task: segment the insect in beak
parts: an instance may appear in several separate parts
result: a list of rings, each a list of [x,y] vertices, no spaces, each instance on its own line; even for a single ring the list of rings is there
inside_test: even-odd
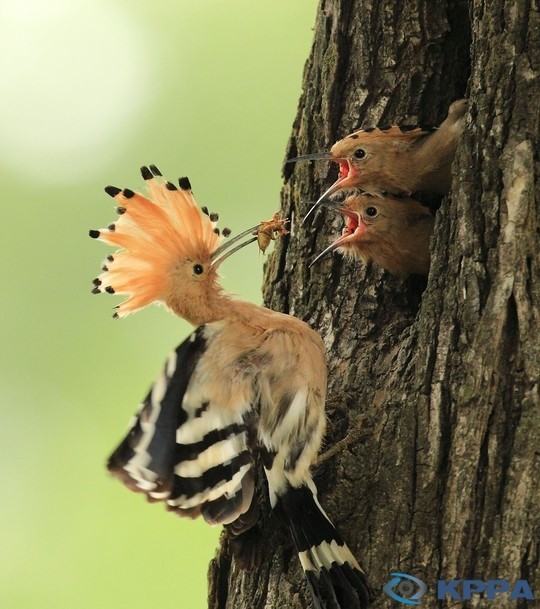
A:
[[[285,225],[290,221],[287,219],[279,220],[279,212],[276,212],[270,221],[262,221],[257,232],[257,237],[259,250],[264,254],[271,241],[276,240],[280,237],[290,233],[285,229]]]
[[[289,233],[284,227],[288,220],[279,220],[279,211],[268,221],[263,221],[259,224],[244,231],[220,246],[213,252],[211,259],[211,267],[216,268],[226,259],[230,256],[251,243],[258,241],[259,249],[264,253],[271,241]],[[246,237],[249,237],[243,242],[240,241]]]

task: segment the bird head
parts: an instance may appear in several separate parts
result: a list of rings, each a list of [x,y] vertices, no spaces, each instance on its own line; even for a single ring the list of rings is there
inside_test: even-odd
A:
[[[93,293],[116,293],[129,295],[118,307],[114,317],[123,317],[154,302],[160,302],[188,321],[199,321],[196,312],[206,306],[220,289],[217,283],[219,266],[228,256],[258,238],[254,236],[232,248],[239,240],[255,233],[258,225],[224,243],[216,225],[218,214],[208,214],[208,209],[199,207],[193,195],[188,178],[180,178],[178,187],[162,178],[161,174],[155,166],[140,168],[148,191],[147,196],[131,190],[108,186],[104,190],[117,201],[118,220],[106,228],[90,232],[90,236],[120,248],[104,261],[103,272],[94,281]],[[228,229],[224,229],[223,234],[228,236]]]
[[[287,163],[306,160],[329,160],[339,164],[338,178],[321,196],[305,217],[304,222],[309,217],[322,201],[342,190],[358,189],[373,195],[380,196],[384,192],[399,194],[408,193],[409,176],[411,160],[409,155],[411,145],[424,136],[432,132],[432,129],[394,125],[387,127],[363,129],[349,135],[335,143],[328,152],[310,154],[290,159]]]
[[[404,276],[412,273],[427,274],[429,267],[429,240],[433,230],[434,220],[429,210],[413,198],[375,197],[364,194],[349,196],[342,204],[326,203],[340,212],[345,218],[346,223],[341,235],[322,252],[311,264],[314,264],[329,252],[337,250],[346,255],[366,262],[372,260],[395,275]]]

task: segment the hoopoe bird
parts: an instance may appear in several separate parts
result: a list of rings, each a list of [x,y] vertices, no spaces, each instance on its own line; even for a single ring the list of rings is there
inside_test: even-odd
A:
[[[465,115],[468,103],[465,98],[452,103],[445,121],[437,128],[428,128],[394,125],[386,127],[361,129],[336,142],[328,152],[310,154],[290,159],[287,163],[305,160],[324,159],[339,163],[339,177],[322,195],[306,216],[306,220],[322,201],[341,190],[358,190],[377,196],[388,194],[408,196],[416,192],[420,192],[443,195],[449,192],[451,185],[451,167],[465,122]]]
[[[163,502],[170,511],[190,519],[200,516],[211,525],[224,524],[233,540],[239,538],[257,523],[258,513],[255,480],[254,453],[262,453],[271,505],[289,526],[316,608],[323,609],[329,597],[343,609],[367,606],[369,597],[366,575],[320,505],[309,468],[317,456],[325,428],[326,365],[324,344],[320,336],[301,320],[234,298],[223,291],[218,282],[219,264],[246,244],[237,242],[247,235],[256,241],[257,226],[222,244],[214,215],[207,216],[196,203],[188,178],[179,179],[179,188],[163,179],[157,167],[141,168],[149,196],[109,186],[104,190],[118,202],[119,220],[105,229],[90,232],[90,236],[121,249],[106,259],[102,273],[94,281],[94,292],[127,294],[128,298],[118,305],[115,316],[121,318],[154,302],[159,302],[197,328],[168,358],[162,373],[142,403],[127,434],[108,460],[108,469],[130,489],[144,494],[150,502]]]
[[[346,256],[361,260],[365,263],[371,261],[396,276],[404,278],[412,274],[427,275],[430,267],[430,239],[433,232],[435,219],[425,206],[412,198],[379,197],[363,194],[349,196],[343,203],[323,202],[341,212],[346,217],[346,224],[341,235],[314,260],[313,264],[326,254],[336,249]]]

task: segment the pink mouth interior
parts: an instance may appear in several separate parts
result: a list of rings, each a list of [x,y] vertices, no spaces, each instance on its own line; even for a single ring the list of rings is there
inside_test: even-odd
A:
[[[343,179],[347,177],[349,173],[350,169],[349,163],[346,161],[340,161],[339,164],[340,169],[339,172],[339,179]]]
[[[341,213],[346,217],[346,223],[341,235],[334,243],[335,248],[342,247],[347,248],[349,244],[360,239],[364,232],[366,231],[367,227],[360,219],[358,214],[345,209],[340,209]]]
[[[338,161],[339,165],[339,172],[338,179],[336,183],[340,183],[343,187],[347,188],[350,182],[353,182],[350,186],[354,186],[354,180],[361,173],[359,169],[352,165],[347,159],[342,159]]]
[[[361,232],[361,228],[359,221],[358,215],[356,213],[350,212],[347,210],[341,210],[346,217],[346,224],[342,231],[342,237],[353,236],[357,231]]]
[[[319,202],[326,198],[343,189],[347,189],[354,186],[354,184],[349,184],[355,180],[350,180],[361,173],[345,159],[331,159],[339,164],[339,174],[337,180],[321,196],[318,201]]]

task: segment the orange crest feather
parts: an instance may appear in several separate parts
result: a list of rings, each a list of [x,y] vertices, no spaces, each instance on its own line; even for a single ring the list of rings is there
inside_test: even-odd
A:
[[[180,189],[163,179],[158,169],[151,165],[152,172],[144,166],[141,171],[146,181],[149,198],[127,189],[121,190],[115,187],[107,187],[105,191],[118,202],[119,219],[107,228],[99,231],[90,231],[90,236],[121,248],[114,255],[107,258],[103,267],[104,271],[94,282],[94,293],[104,292],[127,294],[128,298],[117,307],[116,317],[123,317],[156,301],[161,301],[165,293],[170,289],[171,271],[183,260],[209,260],[221,241],[219,231],[215,231],[215,223],[198,207],[187,178],[180,178]]]

